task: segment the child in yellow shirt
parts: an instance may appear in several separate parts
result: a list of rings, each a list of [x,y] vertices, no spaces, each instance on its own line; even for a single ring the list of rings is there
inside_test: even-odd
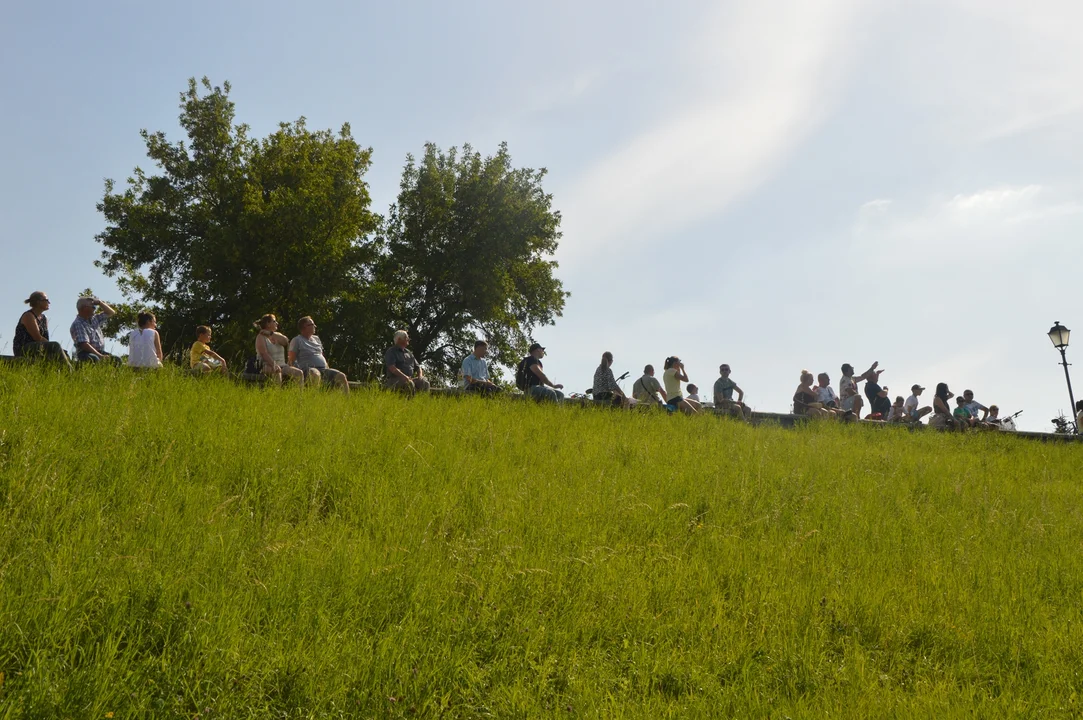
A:
[[[211,372],[220,370],[223,374],[227,374],[227,364],[224,358],[213,351],[209,346],[212,334],[211,328],[205,326],[197,326],[197,341],[192,345],[190,353],[190,365],[193,370],[201,372]]]

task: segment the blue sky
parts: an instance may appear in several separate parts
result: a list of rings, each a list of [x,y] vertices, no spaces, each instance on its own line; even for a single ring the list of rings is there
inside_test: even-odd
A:
[[[548,348],[547,373],[573,390],[587,388],[602,350],[614,352],[618,374],[679,353],[696,383],[708,388],[725,361],[757,410],[786,410],[802,367],[836,377],[843,361],[863,367],[879,359],[893,395],[916,382],[931,388],[940,380],[1011,412],[1023,408],[1023,426],[1042,430],[1068,402],[1058,356],[1044,334],[1055,319],[1080,331],[1068,359],[1083,352],[1083,316],[1076,277],[1083,262],[1083,51],[1075,32],[1083,20],[1083,5],[1065,1],[949,0],[903,3],[839,0],[716,3],[206,3],[17,4],[8,8],[2,32],[2,218],[0,304],[11,328],[0,326],[0,352],[7,352],[23,298],[37,288],[51,293],[53,331],[65,336],[78,290],[90,285],[108,300],[116,292],[92,265],[102,221],[95,209],[106,176],[122,181],[136,164],[149,170],[138,130],[162,130],[179,140],[177,97],[190,76],[231,81],[239,118],[259,136],[303,114],[313,129],[351,123],[355,137],[375,149],[370,181],[375,210],[383,212],[394,196],[405,155],[431,140],[444,147],[469,142],[486,153],[506,139],[516,164],[550,169],[547,185],[564,217],[559,274],[572,294],[563,318],[537,335]]]

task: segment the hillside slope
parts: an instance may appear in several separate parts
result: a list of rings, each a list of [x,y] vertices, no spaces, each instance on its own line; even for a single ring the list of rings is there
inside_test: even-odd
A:
[[[212,379],[94,369],[67,376],[37,368],[0,370],[0,717],[454,717],[598,716],[613,717],[925,717],[1077,714],[1083,649],[1083,508],[1080,487],[1083,446],[1030,443],[1006,436],[890,432],[855,426],[751,427],[726,420],[551,407],[519,402],[252,389]]]

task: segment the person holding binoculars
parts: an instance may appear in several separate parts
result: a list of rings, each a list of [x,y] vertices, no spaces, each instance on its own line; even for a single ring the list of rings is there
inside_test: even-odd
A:
[[[681,387],[682,382],[687,383],[689,380],[682,362],[678,356],[667,357],[664,363],[663,381],[667,398],[667,405],[674,409],[679,410],[687,414],[697,414],[701,408],[699,403],[687,399],[682,396]]]

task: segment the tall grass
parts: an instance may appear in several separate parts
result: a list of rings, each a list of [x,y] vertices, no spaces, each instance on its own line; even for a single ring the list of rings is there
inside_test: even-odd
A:
[[[0,718],[331,717],[1076,717],[1083,664],[1082,447],[1025,442],[1002,434],[950,435],[819,425],[791,431],[721,420],[554,407],[515,402],[245,388],[217,379],[96,368],[70,375],[27,367],[0,371]]]

